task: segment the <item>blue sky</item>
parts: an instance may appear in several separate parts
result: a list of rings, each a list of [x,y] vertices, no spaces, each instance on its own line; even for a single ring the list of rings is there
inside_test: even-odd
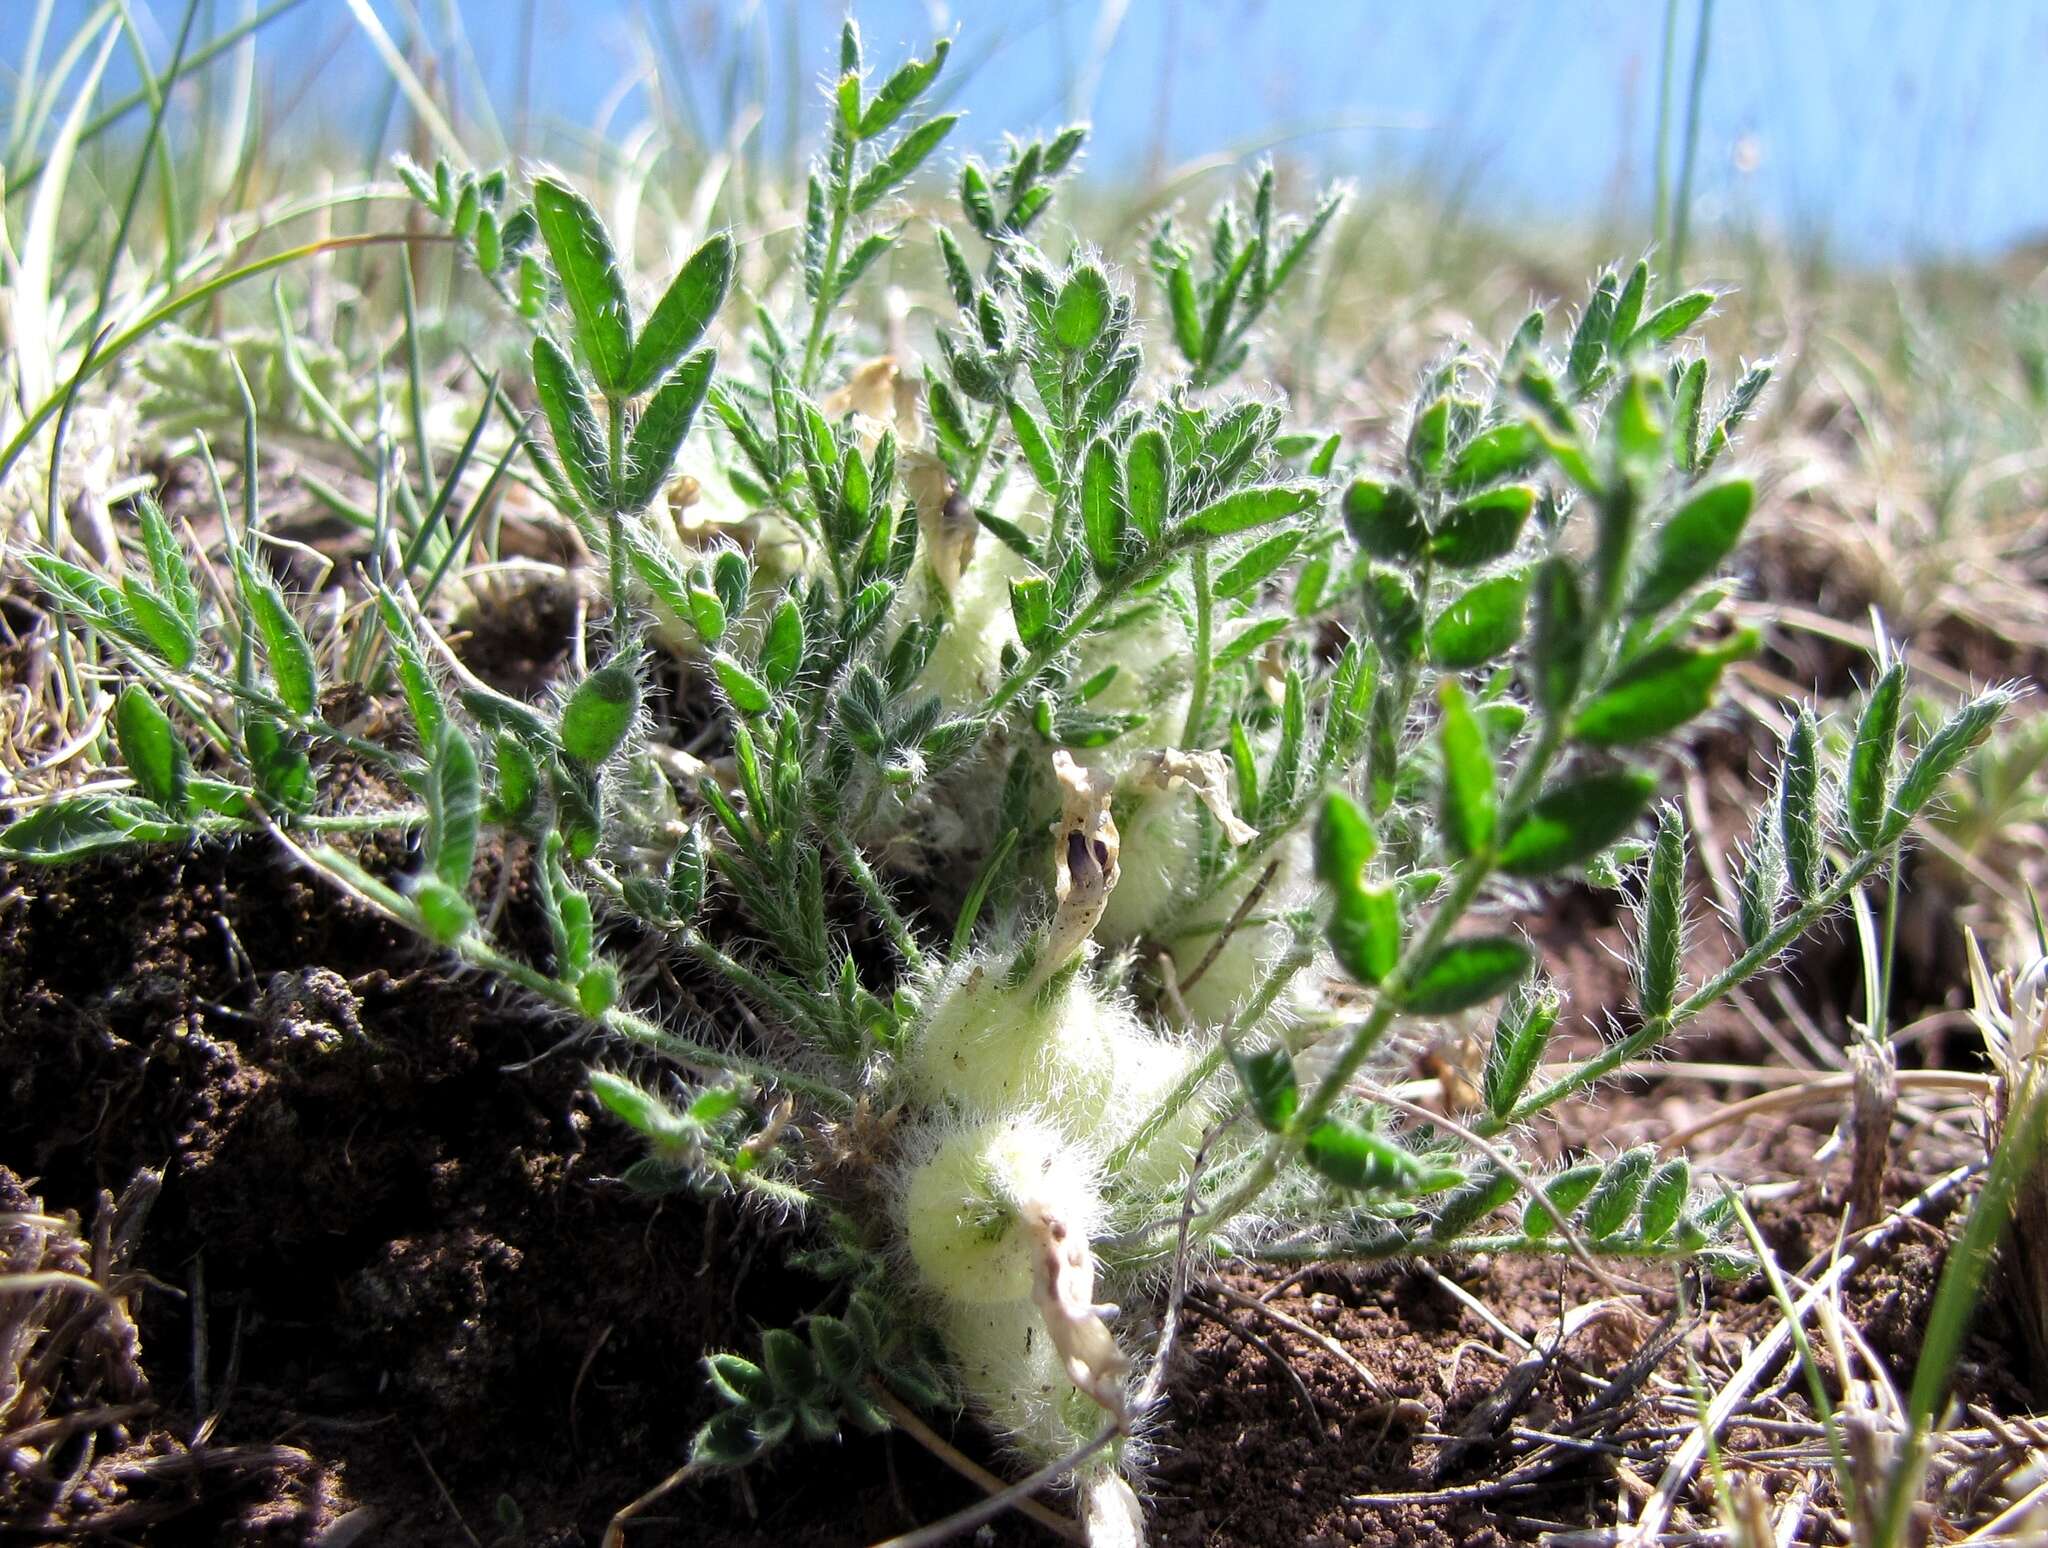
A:
[[[1656,0],[1055,0],[1038,6],[990,0],[863,0],[856,9],[879,69],[942,32],[956,37],[957,105],[970,111],[964,143],[995,143],[1004,129],[1050,126],[1079,110],[1095,122],[1094,169],[1111,175],[1263,148],[1366,180],[1422,175],[1451,188],[1474,213],[1566,218],[1642,211],[1649,201],[1665,6]],[[1696,216],[1825,238],[1839,255],[1879,260],[1946,252],[1986,252],[2047,231],[2048,0],[1717,0],[1702,110]],[[624,133],[641,109],[613,88],[651,36],[686,68],[706,119],[724,122],[723,99],[763,96],[765,138],[783,134],[791,79],[814,84],[830,65],[841,4],[825,0],[370,0],[397,31],[410,11],[445,39],[457,11],[485,84],[502,114],[529,100],[537,117],[589,125],[610,105],[609,130]],[[317,67],[317,82],[298,112],[346,128],[361,123],[383,80],[343,0],[308,0],[263,36],[264,65],[280,97]],[[36,0],[0,0],[0,62],[18,62]],[[1679,86],[1684,87],[1699,0],[1680,0]],[[85,0],[57,0],[58,34],[87,12]],[[529,13],[533,24],[531,95],[519,86]],[[254,0],[205,0],[214,15],[229,19]],[[175,23],[177,0],[152,0],[159,29]],[[806,128],[817,123],[815,99],[804,99]]]

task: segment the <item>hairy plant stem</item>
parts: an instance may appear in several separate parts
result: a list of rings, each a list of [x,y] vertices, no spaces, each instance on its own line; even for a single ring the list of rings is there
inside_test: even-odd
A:
[[[826,826],[823,830],[828,844],[842,866],[854,880],[883,923],[894,947],[912,972],[922,971],[926,958],[910,926],[857,846],[834,827]]]
[[[831,224],[820,273],[819,290],[807,336],[799,384],[803,392],[814,390],[821,359],[822,345],[833,304],[839,261],[850,216],[853,147],[843,128],[835,130],[835,149],[843,148],[842,154],[834,157]]]
[[[854,1101],[836,1085],[767,1063],[705,1045],[666,1030],[636,1013],[613,1007],[595,1019],[595,1025],[692,1068],[738,1074],[767,1086],[778,1086],[803,1095],[834,1111],[850,1111]],[[293,843],[285,831],[271,823],[271,831],[291,851],[396,922],[417,930],[417,913],[399,892],[374,876],[348,856],[325,846],[306,848]],[[576,988],[504,953],[472,931],[446,947],[464,961],[502,977],[560,1009],[581,1016]],[[747,979],[752,976],[727,958],[720,970],[730,967]]]

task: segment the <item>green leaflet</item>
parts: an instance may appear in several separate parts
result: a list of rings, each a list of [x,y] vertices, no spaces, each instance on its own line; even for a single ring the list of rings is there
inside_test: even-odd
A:
[[[608,395],[622,395],[629,391],[635,357],[627,289],[611,241],[597,212],[580,193],[555,180],[543,177],[533,184],[534,212],[575,324],[576,336],[600,388]]]

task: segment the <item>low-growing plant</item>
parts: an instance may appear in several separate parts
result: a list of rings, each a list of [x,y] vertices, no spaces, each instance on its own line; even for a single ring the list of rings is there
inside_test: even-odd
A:
[[[1144,1430],[1164,1378],[1141,1311],[1219,1257],[1293,1262],[1512,1252],[1743,1265],[1725,1196],[1643,1149],[1543,1170],[1522,1149],[1528,1124],[1649,1056],[1879,872],[2010,697],[1984,693],[1901,758],[1902,666],[1885,663],[1837,768],[1811,712],[1799,714],[1746,851],[1727,967],[1686,982],[1688,837],[1656,749],[1713,710],[1719,679],[1759,641],[1724,624],[1722,570],[1753,508],[1752,485],[1720,469],[1770,373],[1752,366],[1717,401],[1689,333],[1715,302],[1704,289],[1660,297],[1648,264],[1601,274],[1569,329],[1534,311],[1497,354],[1461,345],[1427,372],[1388,453],[1294,421],[1282,396],[1241,385],[1264,319],[1312,262],[1337,197],[1290,221],[1267,168],[1193,240],[1164,222],[1145,253],[1164,296],[1144,304],[1105,257],[1037,239],[1084,132],[1011,143],[999,167],[966,160],[933,256],[955,311],[924,353],[861,354],[863,279],[913,234],[898,199],[954,123],[922,112],[946,46],[872,84],[852,26],[789,262],[714,234],[645,305],[597,210],[560,177],[404,167],[406,185],[497,297],[530,380],[484,394],[460,466],[528,386],[549,434],[506,430],[491,483],[518,462],[593,552],[603,657],[539,705],[488,688],[447,644],[444,576],[461,567],[482,498],[457,512],[458,467],[380,485],[357,611],[316,627],[274,579],[261,494],[258,396],[245,395],[242,509],[222,494],[218,563],[142,498],[123,566],[44,549],[27,560],[53,609],[124,666],[107,721],[107,779],[15,819],[0,851],[33,862],[265,831],[338,884],[453,954],[602,1032],[592,1090],[649,1148],[635,1185],[733,1194],[794,1218],[797,1251],[837,1287],[805,1324],[708,1363],[722,1409],[696,1436],[693,1466],[737,1467],[778,1446],[965,1399],[1026,1462],[1073,1472],[1094,1541],[1138,1537]],[[1522,925],[1546,885],[1620,887],[1633,907],[1631,1004],[1595,1007],[1614,1032],[1576,1063],[1550,1056],[1564,1001]],[[1491,1022],[1473,1102],[1426,1111],[1376,1080],[1408,1039]],[[665,1026],[618,943],[655,940],[745,1008],[715,1032]],[[484,838],[529,873],[550,950],[523,959],[478,908]],[[157,387],[204,445],[206,381],[241,362],[194,349]],[[674,674],[717,713],[688,749],[658,734],[649,700]],[[344,679],[405,705],[405,731],[372,736],[335,706]],[[405,800],[339,799],[339,769],[369,769]],[[410,834],[398,873],[339,834]]]

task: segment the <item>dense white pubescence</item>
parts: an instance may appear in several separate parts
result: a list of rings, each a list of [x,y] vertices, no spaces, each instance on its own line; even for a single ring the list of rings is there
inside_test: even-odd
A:
[[[1121,1413],[1124,1362],[1093,1295],[1094,1267],[1089,1244],[1124,1212],[1150,1219],[1182,1185],[1214,1102],[1192,1077],[1195,1048],[1147,1030],[1124,998],[1103,992],[1082,963],[1036,990],[998,955],[979,952],[941,976],[925,993],[929,1010],[898,1064],[907,1095],[925,1111],[894,1189],[907,1253],[972,1396],[993,1425],[1025,1454],[1041,1461],[1066,1453]],[[1168,1094],[1186,1089],[1187,1100],[1109,1173],[1104,1162],[1138,1134]]]

